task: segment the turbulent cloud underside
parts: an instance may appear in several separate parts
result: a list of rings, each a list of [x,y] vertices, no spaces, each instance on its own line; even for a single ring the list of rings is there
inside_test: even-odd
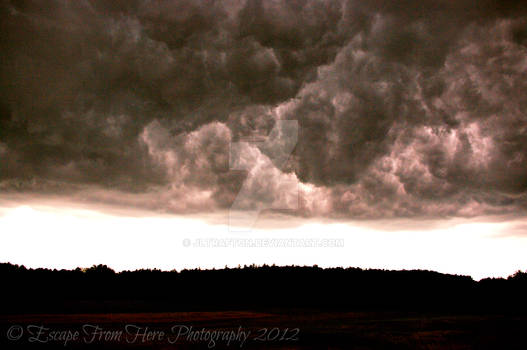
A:
[[[289,214],[310,217],[366,218],[429,217],[468,217],[493,214],[522,213],[527,209],[527,5],[525,1],[387,1],[321,1],[317,0],[267,1],[2,1],[0,7],[0,191],[5,194],[46,194],[172,213],[196,213],[230,209],[242,186],[246,186],[242,205],[249,210],[257,207],[290,208]],[[268,136],[279,120],[298,120],[298,143],[285,164],[277,164],[273,142],[247,142],[241,156],[250,170],[231,170],[228,163],[232,142],[265,140],[282,141],[283,133]],[[297,193],[298,203],[292,206],[290,193]]]

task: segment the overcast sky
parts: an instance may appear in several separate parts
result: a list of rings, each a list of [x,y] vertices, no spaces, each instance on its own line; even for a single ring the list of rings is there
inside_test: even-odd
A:
[[[263,211],[269,219],[260,225],[265,232],[313,223],[368,225],[387,232],[397,230],[429,231],[447,223],[469,222],[510,225],[495,232],[514,238],[526,248],[527,225],[523,222],[527,209],[527,1],[376,0],[160,1],[134,0],[92,1],[0,1],[0,195],[5,233],[11,210],[46,204],[58,216],[63,208],[82,207],[116,217],[153,217],[169,215],[205,222],[212,236],[231,209],[244,213]],[[421,267],[418,256],[412,266]]]

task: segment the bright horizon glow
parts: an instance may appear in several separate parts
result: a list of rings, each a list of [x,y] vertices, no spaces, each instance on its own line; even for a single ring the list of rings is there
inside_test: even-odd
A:
[[[105,264],[117,271],[150,268],[165,270],[192,268],[219,268],[253,264],[262,265],[317,265],[321,267],[353,267],[397,270],[419,269],[472,276],[476,280],[487,277],[506,277],[527,267],[527,236],[506,235],[507,228],[524,222],[485,223],[470,221],[424,230],[383,230],[356,223],[316,223],[308,221],[296,227],[267,229],[258,228],[245,232],[230,232],[226,224],[211,224],[199,219],[167,216],[138,217],[109,215],[92,210],[50,207],[31,205],[22,205],[9,208],[0,208],[0,262],[8,262],[34,268],[39,267],[65,269]],[[341,247],[217,247],[194,247],[197,238],[210,244],[225,243],[233,239],[242,240],[283,239],[298,242],[318,242],[323,239],[334,239],[344,243]]]

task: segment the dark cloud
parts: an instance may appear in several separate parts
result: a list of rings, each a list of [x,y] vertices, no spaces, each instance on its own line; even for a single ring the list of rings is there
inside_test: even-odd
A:
[[[527,33],[527,7],[525,1],[321,1],[315,0],[269,1],[43,1],[2,1],[0,7],[0,190],[5,194],[40,193],[167,212],[202,212],[228,209],[236,200],[241,209],[290,208],[295,215],[347,218],[466,217],[490,214],[523,213],[527,208]],[[283,153],[292,139],[291,129],[275,127],[283,120],[298,120],[298,143],[289,158]],[[232,144],[245,140],[238,152],[243,169],[229,169]]]

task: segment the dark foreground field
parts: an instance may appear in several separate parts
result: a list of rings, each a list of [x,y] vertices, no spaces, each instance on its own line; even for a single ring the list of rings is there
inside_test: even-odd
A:
[[[227,348],[260,349],[527,349],[525,330],[527,320],[526,316],[497,314],[487,315],[460,315],[389,312],[331,312],[290,310],[286,312],[255,312],[245,311],[103,314],[52,314],[30,315],[3,315],[0,319],[2,335],[1,348],[24,349],[28,347],[37,349],[60,348],[87,348],[120,349],[130,348],[187,349]]]
[[[107,349],[147,348],[170,349],[480,349],[527,349],[527,273],[519,272],[506,279],[485,279],[478,282],[467,276],[446,275],[430,271],[394,271],[307,267],[280,267],[270,266],[215,270],[169,271],[150,270],[115,272],[102,264],[88,269],[64,270],[31,269],[11,264],[0,264],[0,278],[3,295],[0,299],[0,349],[98,348]]]

